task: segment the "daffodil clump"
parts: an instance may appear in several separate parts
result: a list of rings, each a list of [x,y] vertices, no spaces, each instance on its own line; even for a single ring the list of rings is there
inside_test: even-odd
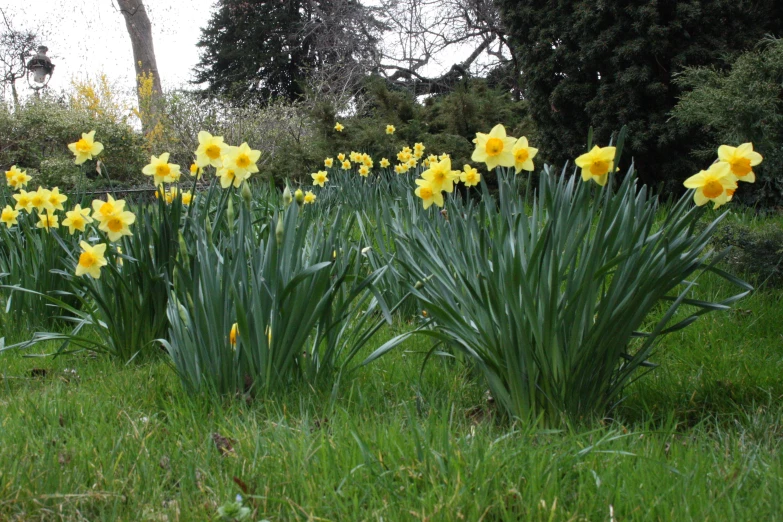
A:
[[[17,166],[13,166],[6,173],[7,184],[18,192],[12,195],[16,206],[6,205],[0,214],[0,221],[8,228],[19,225],[20,214],[24,213],[29,215],[36,228],[48,233],[63,227],[70,235],[81,234],[87,239],[90,226],[95,226],[109,242],[119,241],[122,237],[132,235],[130,228],[136,220],[135,213],[125,210],[125,200],[116,200],[109,194],[106,201],[97,199],[92,202],[92,215],[89,208],[82,208],[79,203],[68,209],[64,206],[68,201],[68,196],[61,193],[58,187],[48,189],[40,186],[34,191],[24,190],[30,180],[29,176]],[[100,244],[85,250],[86,241],[82,241],[82,252],[75,270],[76,275],[81,276],[87,274],[97,279],[101,267],[106,265],[102,262],[106,244]],[[69,149],[74,153],[78,165],[96,157],[103,150],[103,145],[95,139],[95,131],[83,134],[81,139],[69,145]],[[169,182],[178,176],[178,167],[168,164],[168,153],[157,158],[153,157],[149,174]]]
[[[6,184],[13,190],[18,190],[27,187],[28,183],[32,178],[25,171],[21,170],[14,164],[9,170],[5,172]]]

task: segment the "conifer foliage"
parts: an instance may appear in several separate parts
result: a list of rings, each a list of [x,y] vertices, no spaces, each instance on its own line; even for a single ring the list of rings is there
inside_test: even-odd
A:
[[[644,168],[639,177],[649,182],[680,178],[695,171],[686,158],[699,138],[677,127],[670,114],[682,90],[672,79],[687,66],[722,65],[725,58],[753,47],[766,33],[780,34],[783,29],[783,5],[780,1],[694,0],[679,1],[663,0],[583,0],[575,2],[544,0],[496,0],[520,62],[524,94],[530,103],[531,116],[538,127],[541,149],[558,151],[561,156],[550,159],[562,162],[583,152],[585,134],[592,125],[597,141],[607,142],[612,132],[627,124],[629,132],[628,150]]]
[[[296,99],[304,93],[304,81],[312,71],[330,65],[356,65],[365,66],[376,58],[378,33],[380,26],[370,11],[357,0],[218,0],[215,10],[198,44],[201,49],[201,57],[195,71],[195,83],[204,84],[206,95],[222,95],[238,101],[278,98]]]

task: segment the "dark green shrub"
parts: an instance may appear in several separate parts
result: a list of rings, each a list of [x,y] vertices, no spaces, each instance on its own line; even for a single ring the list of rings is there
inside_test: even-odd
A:
[[[416,142],[424,142],[427,154],[449,153],[456,168],[470,162],[476,132],[485,132],[502,121],[511,134],[517,136],[525,135],[535,142],[535,132],[527,113],[527,102],[515,101],[509,92],[490,88],[484,79],[471,79],[459,84],[451,93],[431,96],[420,102],[408,92],[392,88],[381,78],[369,78],[357,104],[357,114],[349,118],[341,118],[334,107],[324,104],[313,109],[313,117],[318,126],[318,140],[316,147],[324,156],[354,150],[368,153],[375,157],[387,157],[393,162],[398,151],[405,146],[411,146]],[[386,135],[385,130],[386,124],[394,124],[397,130],[393,136]],[[346,127],[342,133],[334,132],[335,121],[341,121]]]
[[[708,138],[703,146],[694,151],[694,155],[706,166],[714,160],[719,144],[738,145],[745,142],[752,142],[755,149],[765,157],[764,162],[754,169],[758,181],[753,185],[743,185],[736,195],[736,199],[746,204],[767,207],[778,204],[783,193],[783,39],[765,39],[757,50],[744,53],[732,63],[729,70],[723,71],[712,68],[688,68],[676,80],[677,84],[690,91],[683,95],[673,112],[674,118],[684,127],[697,130]]]
[[[107,117],[96,117],[87,110],[72,108],[63,100],[45,96],[40,99],[32,98],[15,111],[4,105],[0,105],[0,125],[4,129],[0,136],[0,166],[7,168],[15,163],[32,174],[31,170],[38,171],[40,180],[35,178],[32,183],[58,182],[63,189],[73,188],[83,172],[89,178],[95,176],[94,165],[91,161],[81,167],[73,164],[67,145],[78,140],[82,133],[96,130],[96,139],[105,145],[104,151],[100,157],[112,179],[124,184],[136,184],[142,181],[141,169],[149,159],[144,150],[144,141],[142,136],[126,123],[115,121]],[[67,160],[71,162],[72,168],[66,168]]]
[[[752,276],[756,285],[763,286],[779,287],[783,286],[783,227],[778,223],[768,221],[762,224],[753,226],[744,224],[730,223],[721,226],[716,233],[713,240],[718,248],[733,247],[727,259],[736,273],[745,273]]]

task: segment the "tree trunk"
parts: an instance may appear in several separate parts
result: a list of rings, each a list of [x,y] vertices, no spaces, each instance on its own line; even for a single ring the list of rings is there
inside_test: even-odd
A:
[[[139,111],[144,131],[147,132],[154,128],[158,120],[157,115],[159,111],[162,91],[155,55],[152,36],[151,24],[142,0],[116,0],[125,19],[126,26],[131,40],[137,81],[137,92],[139,104]]]

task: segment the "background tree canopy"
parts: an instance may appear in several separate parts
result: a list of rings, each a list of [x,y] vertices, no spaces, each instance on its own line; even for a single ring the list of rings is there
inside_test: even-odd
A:
[[[612,133],[627,124],[629,130],[628,152],[634,156],[642,179],[647,182],[682,179],[704,165],[695,164],[688,154],[700,140],[695,131],[682,128],[669,119],[682,88],[673,81],[674,76],[688,66],[723,65],[726,59],[752,47],[767,33],[780,34],[783,27],[783,3],[775,0],[744,1],[730,0],[636,0],[626,1],[584,0],[575,2],[544,0],[496,0],[520,63],[524,96],[529,100],[530,114],[537,127],[539,144],[552,161],[563,163],[584,151],[586,131],[592,125],[597,142],[607,144]]]
[[[377,33],[380,26],[369,9],[356,0],[219,0],[215,11],[198,44],[202,49],[201,59],[195,70],[195,83],[207,83],[205,94],[226,96],[235,100],[281,98],[296,99],[304,93],[304,83],[309,71],[327,65],[360,66],[374,60],[377,49]]]

